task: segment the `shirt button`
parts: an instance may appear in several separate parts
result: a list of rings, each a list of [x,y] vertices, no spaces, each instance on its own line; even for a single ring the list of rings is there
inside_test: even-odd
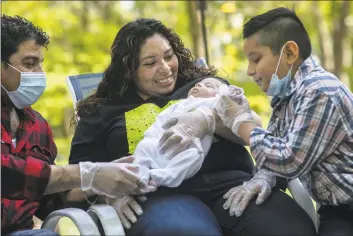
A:
[[[275,116],[279,116],[280,114],[279,110],[278,112],[277,110],[275,113]]]

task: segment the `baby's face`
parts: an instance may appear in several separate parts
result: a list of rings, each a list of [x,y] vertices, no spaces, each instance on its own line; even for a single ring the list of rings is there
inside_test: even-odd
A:
[[[217,94],[219,86],[223,84],[220,80],[212,78],[207,78],[194,85],[194,87],[189,90],[188,97],[191,95],[194,97],[201,98],[199,97],[204,98],[213,97]]]

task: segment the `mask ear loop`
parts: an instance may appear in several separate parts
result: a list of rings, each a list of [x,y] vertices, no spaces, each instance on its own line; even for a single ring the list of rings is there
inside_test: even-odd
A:
[[[22,73],[22,72],[10,64],[6,62],[5,62],[7,65],[21,73]],[[8,93],[10,92],[1,84],[1,87]]]
[[[7,65],[19,72],[22,73],[22,71],[21,71],[10,64],[6,62]]]
[[[8,92],[8,91],[1,83],[1,87],[6,91],[7,94]]]
[[[281,50],[281,51],[278,63],[275,71],[275,75],[277,75],[277,73],[279,66],[280,62],[284,49],[285,45],[284,45]]]
[[[6,62],[5,63],[14,69],[21,73],[27,73],[25,72],[21,71],[10,64]],[[43,67],[41,62],[39,65],[39,69],[40,67],[43,72]],[[33,70],[33,69],[27,72],[31,72],[32,74]]]

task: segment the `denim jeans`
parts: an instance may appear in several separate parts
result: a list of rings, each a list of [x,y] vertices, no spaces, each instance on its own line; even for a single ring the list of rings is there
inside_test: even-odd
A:
[[[134,235],[214,235],[235,236],[239,235],[246,236],[298,236],[317,235],[313,222],[304,210],[289,196],[277,188],[273,189],[272,193],[268,199],[260,205],[256,205],[254,200],[250,202],[246,209],[240,217],[230,216],[228,211],[223,209],[224,200],[223,196],[230,188],[240,185],[252,177],[253,165],[251,157],[245,148],[218,137],[222,141],[213,144],[205,160],[201,169],[196,176],[184,181],[179,187],[175,188],[160,187],[156,192],[147,194],[148,201],[142,206],[144,212],[126,233],[128,236]],[[189,200],[186,196],[192,196]]]
[[[142,236],[149,235],[153,236],[162,235],[196,235],[194,236],[206,235],[215,236],[222,235],[220,227],[212,211],[201,201],[192,196],[176,194],[169,194],[163,195],[148,198],[147,202],[143,206],[144,213],[140,216],[139,216],[137,221],[130,230],[125,230],[126,235],[137,235]]]
[[[321,206],[318,212],[320,214],[320,218],[319,235],[322,236],[353,236],[353,204],[350,205],[328,206]]]
[[[228,211],[223,209],[224,200],[223,195],[231,188],[237,186],[250,179],[253,168],[251,157],[244,147],[222,140],[222,142],[214,143],[201,168],[197,175],[185,181],[177,188],[160,187],[156,192],[147,194],[148,200],[142,205],[143,213],[126,233],[127,236],[136,235],[196,235],[214,235],[235,236],[239,235],[248,236],[296,236],[317,235],[313,222],[303,209],[288,195],[277,189],[273,189],[272,193],[268,199],[260,205],[256,205],[255,200],[251,202],[240,217],[230,216]],[[70,207],[84,207],[78,205]]]
[[[127,235],[226,235],[241,235],[245,236],[266,235],[271,236],[275,235],[279,236],[316,235],[314,224],[304,210],[292,199],[280,190],[274,190],[269,198],[262,205],[257,205],[252,200],[240,217],[230,216],[228,211],[223,209],[224,200],[223,195],[231,188],[238,185],[251,178],[250,174],[240,171],[224,171],[216,173],[199,175],[185,181],[178,188],[165,188],[161,187],[158,191],[147,195],[148,199],[145,206],[143,205],[144,213],[132,227],[130,230],[126,231]],[[194,197],[188,200],[185,195],[190,195]],[[218,227],[221,226],[221,233]]]
[[[5,235],[6,236],[59,236],[59,234],[50,230],[46,229],[36,229],[34,230],[21,230],[10,233]]]

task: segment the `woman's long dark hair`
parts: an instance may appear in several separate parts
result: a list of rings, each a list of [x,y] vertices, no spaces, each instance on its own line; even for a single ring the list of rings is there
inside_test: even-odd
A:
[[[82,117],[90,113],[92,107],[96,107],[103,104],[108,101],[115,100],[117,101],[123,97],[127,90],[135,87],[134,82],[139,64],[139,56],[141,48],[146,40],[156,34],[160,34],[168,40],[179,62],[178,76],[176,89],[184,85],[189,81],[196,79],[203,76],[214,76],[217,71],[213,68],[208,69],[195,67],[194,59],[189,49],[186,49],[181,39],[172,29],[168,28],[160,21],[153,19],[138,19],[130,22],[122,27],[116,36],[111,48],[111,60],[110,64],[103,74],[103,78],[97,88],[96,92],[78,103],[76,109],[76,116]]]

